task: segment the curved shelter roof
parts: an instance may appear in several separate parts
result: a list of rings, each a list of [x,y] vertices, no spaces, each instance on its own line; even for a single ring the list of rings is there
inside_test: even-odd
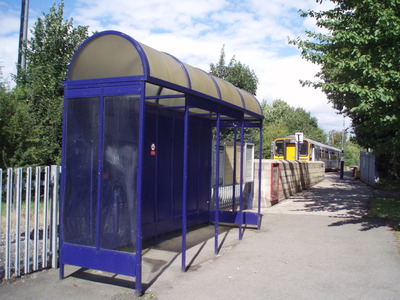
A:
[[[168,54],[158,51],[135,40],[129,36],[120,32],[112,31],[106,31],[97,34],[86,41],[76,53],[70,65],[67,76],[68,81],[114,78],[138,76],[150,83],[146,85],[146,97],[165,95],[172,95],[189,94],[225,105],[243,112],[246,120],[259,120],[263,118],[262,109],[257,99],[250,93],[236,87],[230,83],[189,65]],[[183,99],[178,97],[169,101],[169,106],[176,106],[182,103]]]

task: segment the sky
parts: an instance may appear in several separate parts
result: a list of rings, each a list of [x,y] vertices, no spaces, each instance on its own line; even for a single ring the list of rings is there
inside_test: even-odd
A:
[[[297,10],[326,10],[332,5],[328,0],[319,5],[315,0],[173,0],[65,0],[64,15],[66,19],[72,18],[75,26],[88,25],[90,31],[117,30],[129,35],[138,41],[160,51],[167,52],[184,62],[208,72],[210,63],[217,63],[224,44],[227,63],[233,57],[253,70],[258,77],[259,83],[256,97],[260,102],[264,100],[270,104],[276,99],[281,99],[296,108],[301,107],[318,119],[319,126],[327,133],[332,130],[341,131],[343,127],[343,117],[336,112],[328,102],[324,93],[311,87],[302,87],[298,80],[314,80],[318,67],[300,57],[300,51],[294,46],[288,44],[288,38],[305,37],[305,30],[315,31],[319,30],[311,19],[300,18]],[[12,83],[11,75],[16,73],[21,7],[22,0],[0,0],[0,63],[3,78]],[[38,17],[43,17],[43,12],[48,13],[55,0],[29,0],[29,28],[33,27]],[[350,122],[346,119],[346,128]]]

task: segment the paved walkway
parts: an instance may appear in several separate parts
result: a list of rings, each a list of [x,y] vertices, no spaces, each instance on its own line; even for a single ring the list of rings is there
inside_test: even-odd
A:
[[[143,298],[172,299],[316,299],[400,299],[400,254],[395,235],[382,221],[363,217],[368,208],[368,201],[373,194],[370,188],[348,176],[342,181],[337,173],[331,173],[318,185],[279,204],[265,210],[261,231],[246,228],[242,242],[237,240],[238,232],[236,228],[226,228],[220,233],[221,251],[216,257],[213,253],[213,228],[207,227],[192,232],[188,239],[189,245],[194,245],[188,250],[187,257],[189,269],[186,273],[180,273],[180,238],[171,239],[144,253],[143,280],[145,284],[146,293]],[[135,299],[133,279],[97,271],[79,270],[73,267],[66,267],[66,280],[58,281],[58,270],[50,270],[35,274],[0,285],[0,299]]]

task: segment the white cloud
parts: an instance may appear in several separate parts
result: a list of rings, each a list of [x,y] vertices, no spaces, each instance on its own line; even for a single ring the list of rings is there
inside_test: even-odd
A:
[[[4,3],[0,3],[0,62],[1,70],[5,79],[8,81],[11,81],[10,74],[16,74],[16,63],[18,55],[18,47],[19,25],[19,12],[11,9],[9,6]]]
[[[271,0],[267,1],[251,0],[159,0],[137,1],[115,0],[111,2],[107,0],[76,0],[65,2],[66,11],[70,12],[75,25],[89,25],[91,31],[115,30],[123,32],[143,43],[154,48],[171,54],[184,62],[208,71],[210,64],[218,61],[222,45],[225,44],[226,58],[227,62],[234,54],[236,59],[254,69],[260,80],[257,97],[260,101],[265,99],[269,101],[279,98],[296,107],[302,107],[318,118],[320,126],[327,131],[334,128],[340,131],[341,125],[335,127],[338,117],[322,92],[309,88],[301,87],[298,79],[313,79],[317,67],[301,59],[296,48],[287,44],[288,37],[304,36],[304,29],[317,30],[311,20],[302,18],[297,14],[298,9],[326,9],[331,3],[316,4],[315,0]],[[19,12],[14,10],[11,15],[9,7],[4,13],[0,13],[0,61],[3,61],[3,74],[15,73],[15,63],[17,54],[19,22]],[[42,11],[48,12],[48,7],[44,7]],[[1,18],[8,15],[10,19]]]

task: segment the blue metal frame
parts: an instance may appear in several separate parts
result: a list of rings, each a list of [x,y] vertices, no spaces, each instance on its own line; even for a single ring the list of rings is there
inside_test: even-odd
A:
[[[216,132],[216,160],[215,167],[216,165],[215,178],[215,213],[214,222],[215,226],[214,231],[215,236],[214,237],[214,253],[218,255],[219,244],[218,240],[219,228],[219,177],[220,153],[219,148],[220,150],[220,113],[219,110],[217,115]]]
[[[188,150],[189,118],[189,110],[188,101],[186,100],[184,120],[184,134],[183,165],[183,176],[182,207],[182,256],[181,271],[184,272],[186,271],[186,245],[187,223],[187,188],[188,166]]]
[[[219,222],[231,222],[239,225],[239,240],[243,235],[243,225],[256,225],[260,229],[261,165],[261,158],[258,178],[259,182],[258,201],[258,213],[243,212],[243,192],[240,188],[239,211],[235,212],[235,196],[233,200],[233,212],[219,211],[218,191],[219,185],[219,161],[220,131],[221,127],[234,127],[236,138],[236,128],[240,126],[240,143],[241,147],[240,164],[240,185],[243,186],[243,173],[244,127],[255,127],[260,128],[260,158],[262,151],[262,116],[246,109],[243,97],[239,92],[244,108],[239,108],[222,100],[198,92],[191,89],[190,77],[183,63],[174,57],[180,64],[188,79],[188,87],[183,87],[151,76],[147,58],[140,44],[127,35],[113,31],[106,31],[93,36],[83,43],[72,59],[73,62],[82,48],[93,39],[103,34],[115,34],[126,38],[137,50],[142,61],[144,76],[138,76],[68,81],[64,83],[65,89],[62,145],[62,167],[66,168],[66,159],[65,155],[66,143],[67,102],[69,98],[99,97],[101,113],[104,109],[104,97],[121,95],[140,94],[139,133],[137,193],[136,246],[134,254],[101,249],[98,234],[96,238],[96,248],[65,243],[63,239],[63,204],[65,196],[65,172],[61,173],[60,238],[60,278],[64,278],[64,264],[71,264],[83,267],[92,268],[136,277],[135,288],[139,294],[142,290],[142,208],[143,184],[142,177],[143,173],[144,143],[146,132],[145,124],[146,108],[146,99],[164,99],[180,97],[176,95],[156,96],[148,97],[145,93],[145,85],[149,83],[157,85],[161,88],[168,88],[182,93],[185,98],[185,106],[179,107],[184,115],[183,120],[183,170],[182,193],[182,260],[181,267],[182,271],[186,272],[186,238],[188,222],[188,167],[189,120],[191,116],[200,116],[209,117],[215,121],[217,135],[216,144],[216,170],[215,211],[209,215],[210,221],[215,221],[214,236],[214,253],[218,253],[219,244],[218,240],[219,228]],[[99,144],[102,145],[104,119],[100,114]],[[96,201],[98,202],[96,216],[97,220],[100,220],[100,188],[98,188]],[[211,112],[208,114],[190,114],[190,108],[197,108]],[[98,183],[102,181],[101,171],[102,167],[100,159],[98,165]],[[211,77],[217,89],[219,97],[221,99],[221,92],[215,80]],[[245,115],[253,117],[254,121],[245,120]],[[235,151],[234,165],[236,175],[236,149]],[[178,108],[164,107],[165,110],[173,110]],[[97,222],[96,232],[100,231],[99,222]],[[100,158],[102,150],[100,146],[99,152]],[[66,77],[70,76],[69,69]],[[222,122],[226,120],[232,123]]]

